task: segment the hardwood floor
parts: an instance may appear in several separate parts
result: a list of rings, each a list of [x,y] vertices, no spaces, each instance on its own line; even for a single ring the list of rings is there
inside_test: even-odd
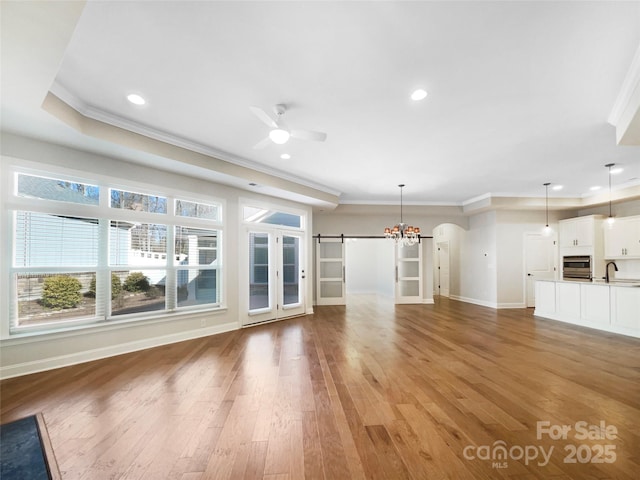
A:
[[[2,423],[43,411],[63,479],[91,480],[116,479],[382,479],[636,479],[640,470],[640,340],[532,317],[532,310],[496,310],[438,298],[435,305],[392,305],[375,297],[353,297],[347,307],[317,307],[313,315],[3,381],[0,385]],[[585,421],[592,436],[604,437],[608,427],[609,438],[581,439],[582,425]],[[563,424],[572,426],[565,439],[551,439]],[[547,422],[548,429],[538,435],[537,422]]]

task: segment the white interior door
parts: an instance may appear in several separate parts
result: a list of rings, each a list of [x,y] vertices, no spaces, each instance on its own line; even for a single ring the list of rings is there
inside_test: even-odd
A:
[[[535,280],[547,280],[556,278],[557,262],[557,247],[556,234],[552,235],[546,236],[541,233],[526,233],[524,245],[525,250],[524,255],[526,302],[527,307],[535,307]]]
[[[396,267],[395,274],[396,278],[395,301],[397,304],[418,303],[422,303],[422,243],[418,243],[408,246],[404,246],[396,245]]]
[[[439,242],[437,245],[438,275],[437,282],[438,280],[438,291],[441,296],[449,297],[450,293],[450,270],[449,247],[449,242]]]
[[[248,274],[246,278],[246,290],[248,298],[247,312],[243,324],[247,325],[304,314],[305,308],[303,281],[304,276],[302,244],[302,234],[276,230],[247,229],[248,256]]]
[[[342,305],[346,304],[346,291],[345,284],[346,278],[345,255],[345,247],[343,242],[339,239],[322,239],[316,246],[316,303],[319,305]]]

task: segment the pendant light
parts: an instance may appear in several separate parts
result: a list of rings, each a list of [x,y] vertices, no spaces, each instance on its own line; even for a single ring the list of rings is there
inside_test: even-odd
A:
[[[401,184],[397,186],[400,187],[400,223],[391,228],[387,226],[384,230],[384,234],[386,238],[392,239],[401,246],[409,245],[413,245],[419,241],[421,231],[419,227],[415,227],[408,225],[403,222],[403,214],[402,190],[405,185]]]
[[[609,215],[607,219],[607,222],[610,228],[612,227],[615,221],[615,219],[613,215],[612,214],[612,200],[611,177],[612,173],[611,170],[614,165],[615,167],[615,163],[610,163],[605,165],[608,169],[608,177],[609,195]]]
[[[549,225],[549,220],[548,199],[548,190],[550,183],[551,182],[547,182],[542,185],[545,186],[545,206],[546,220],[546,224],[544,228],[543,229],[543,235],[548,236],[552,233],[552,229]]]

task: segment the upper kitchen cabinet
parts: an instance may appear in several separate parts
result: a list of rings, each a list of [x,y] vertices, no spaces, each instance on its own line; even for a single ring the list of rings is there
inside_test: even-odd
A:
[[[605,258],[610,259],[633,258],[640,258],[640,216],[617,218],[615,222],[610,226],[605,227],[604,232],[605,254]]]
[[[561,255],[592,255],[599,250],[601,251],[603,241],[602,222],[602,216],[596,215],[591,215],[559,221],[559,242],[561,250]]]

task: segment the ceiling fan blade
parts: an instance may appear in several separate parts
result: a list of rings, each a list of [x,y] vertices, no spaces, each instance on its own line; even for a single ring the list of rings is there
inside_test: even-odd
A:
[[[262,149],[272,143],[271,139],[268,136],[253,146],[254,149]]]
[[[308,140],[324,142],[326,140],[327,134],[322,132],[303,130],[291,130],[290,134],[294,138],[305,140]]]
[[[278,128],[278,124],[262,109],[258,107],[254,106],[249,106],[250,110],[254,113],[254,115],[267,125],[272,128]]]

